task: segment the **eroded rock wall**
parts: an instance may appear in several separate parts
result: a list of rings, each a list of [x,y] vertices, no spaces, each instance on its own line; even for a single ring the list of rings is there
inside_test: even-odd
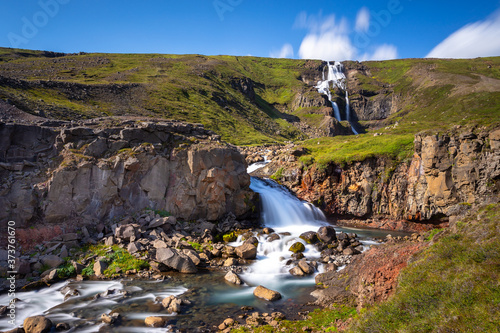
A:
[[[250,179],[246,171],[246,162],[236,148],[221,142],[214,133],[204,130],[202,126],[172,122],[155,123],[138,121],[115,124],[111,127],[79,126],[54,129],[19,125],[1,125],[2,134],[10,133],[10,136],[3,136],[0,173],[3,177],[1,203],[5,207],[0,216],[2,222],[13,218],[21,227],[34,220],[58,223],[71,219],[83,219],[89,221],[99,221],[134,213],[146,208],[168,211],[179,218],[187,220],[203,219],[218,220],[231,213],[240,218],[249,211],[254,194],[249,189]]]
[[[500,172],[500,130],[489,133],[479,134],[468,133],[454,136],[441,135],[423,136],[418,135],[415,139],[415,152],[411,159],[398,163],[386,158],[371,158],[343,166],[332,163],[322,170],[314,166],[306,168],[295,162],[288,162],[284,159],[278,159],[260,171],[262,176],[269,176],[283,167],[279,181],[295,192],[299,197],[322,207],[328,214],[343,217],[388,219],[440,223],[460,214],[471,206],[498,199]],[[375,223],[369,226],[381,227]]]

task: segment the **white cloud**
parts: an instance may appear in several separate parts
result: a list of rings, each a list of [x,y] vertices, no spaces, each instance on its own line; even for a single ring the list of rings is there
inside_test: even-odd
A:
[[[315,59],[340,61],[357,59],[364,60],[380,60],[393,59],[397,57],[397,48],[393,45],[384,44],[376,48],[374,52],[361,54],[361,52],[355,45],[352,40],[352,32],[346,19],[342,18],[339,22],[334,15],[329,16],[323,19],[321,16],[309,16],[305,13],[300,13],[295,22],[294,27],[299,28],[306,28],[308,33],[301,42],[298,53],[301,58],[306,59]],[[369,25],[370,21],[368,9],[362,8],[358,14],[358,19],[355,25],[366,30]],[[364,14],[359,14],[364,11],[368,12],[368,17]],[[364,18],[359,19],[360,16]]]
[[[366,53],[362,55],[360,59],[361,61],[372,60],[386,60],[395,59],[398,57],[398,53],[397,49],[394,45],[384,44],[375,49],[375,50],[372,54]]]
[[[432,50],[427,56],[429,58],[470,58],[490,56],[500,56],[500,9],[485,20],[466,25],[449,36]]]
[[[271,52],[270,55],[270,57],[275,58],[292,58],[294,55],[294,53],[292,45],[287,43],[288,44],[284,44],[282,48],[280,50]]]
[[[357,15],[355,27],[355,30],[359,32],[364,32],[368,31],[370,23],[370,13],[368,9],[369,8],[364,7],[359,10],[359,11]]]

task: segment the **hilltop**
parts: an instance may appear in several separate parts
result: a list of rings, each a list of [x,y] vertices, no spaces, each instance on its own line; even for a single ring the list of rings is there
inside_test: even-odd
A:
[[[221,135],[224,140],[239,145],[248,145],[301,140],[322,137],[332,137],[321,141],[321,152],[317,151],[317,140],[304,142],[316,160],[337,158],[330,148],[341,149],[345,145],[357,159],[363,158],[364,146],[394,144],[406,151],[417,131],[438,132],[467,128],[473,129],[494,127],[500,118],[500,57],[464,60],[411,59],[375,62],[344,62],[353,125],[365,135],[343,137],[337,135],[352,134],[346,121],[338,122],[333,118],[330,102],[314,88],[326,67],[326,62],[319,61],[227,56],[80,53],[69,54],[1,48],[0,53],[0,97],[3,107],[9,106],[34,115],[63,120],[79,120],[109,116],[137,116],[178,120],[199,123]],[[345,120],[345,94],[337,89],[332,93]]]

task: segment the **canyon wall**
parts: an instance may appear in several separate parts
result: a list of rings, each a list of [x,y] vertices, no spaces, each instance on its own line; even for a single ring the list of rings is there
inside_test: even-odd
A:
[[[332,163],[320,169],[315,165],[306,168],[293,156],[294,152],[276,156],[270,164],[255,175],[264,176],[278,175],[277,180],[296,193],[298,197],[318,205],[327,213],[340,219],[347,218],[364,219],[363,225],[393,229],[404,229],[405,225],[394,223],[394,221],[402,221],[437,224],[459,215],[473,205],[497,200],[500,182],[500,129],[489,133],[478,134],[468,133],[454,136],[445,135],[415,136],[415,152],[411,158],[401,162],[382,157],[375,157],[342,166]]]
[[[136,213],[146,208],[167,211],[179,218],[186,220],[206,219],[216,221],[231,213],[240,218],[245,216],[251,208],[254,195],[249,189],[250,179],[246,172],[246,162],[236,148],[221,142],[220,137],[198,125],[177,122],[127,121],[112,120],[110,124],[96,120],[77,125],[60,121],[57,127],[34,125],[0,124],[0,174],[2,181],[0,201],[4,209],[0,214],[0,221],[14,220],[21,227],[35,221],[59,223],[69,220],[101,221]]]

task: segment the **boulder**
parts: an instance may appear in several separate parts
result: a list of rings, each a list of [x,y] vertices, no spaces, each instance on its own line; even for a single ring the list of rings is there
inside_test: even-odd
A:
[[[55,268],[59,266],[64,262],[59,256],[53,255],[45,255],[47,256],[43,256],[41,259],[42,264],[45,265],[49,266],[51,268]]]
[[[314,267],[313,267],[304,259],[303,259],[298,262],[298,266],[306,275],[310,275],[314,273]]]
[[[298,237],[304,240],[307,244],[314,244],[318,242],[319,241],[317,236],[316,232],[310,231],[303,233]]]
[[[246,240],[245,240],[243,244],[251,244],[255,246],[258,246],[259,241],[258,240],[256,237],[253,236],[251,237]]]
[[[301,267],[296,266],[289,270],[289,272],[290,274],[296,276],[303,276],[306,274],[299,268]]]
[[[251,244],[243,244],[243,245],[236,247],[235,250],[237,256],[243,259],[255,259],[257,254],[257,248],[255,245]]]
[[[158,218],[151,221],[148,226],[147,229],[153,229],[159,227],[170,230],[171,226],[171,225],[175,225],[177,220],[174,216],[167,216],[169,217]]]
[[[115,232],[115,236],[117,239],[121,239],[125,241],[130,241],[130,238],[139,236],[139,228],[140,226],[136,224],[126,224],[128,225],[123,225],[116,228]]]
[[[297,242],[293,244],[292,245],[288,250],[294,253],[300,253],[305,251],[305,248],[304,244],[300,242]]]
[[[162,300],[162,306],[170,313],[180,313],[181,309],[182,300],[179,299],[174,296],[170,296]]]
[[[105,313],[104,312],[101,316],[101,321],[109,325],[114,323],[115,322],[115,318],[114,317],[109,315]]]
[[[182,252],[189,257],[196,267],[197,266],[201,264],[201,260],[198,254],[195,250],[185,249],[183,249]]]
[[[280,236],[278,234],[274,233],[273,233],[269,235],[266,240],[267,242],[271,242],[277,240],[281,239],[280,238]]]
[[[253,293],[256,297],[264,299],[268,301],[275,301],[281,299],[282,296],[279,292],[271,290],[262,286],[263,285],[259,285],[254,291]]]
[[[242,284],[242,282],[238,275],[235,273],[231,271],[230,271],[224,276],[225,280],[233,284],[240,285]]]
[[[159,248],[156,252],[156,260],[161,263],[169,267],[182,273],[192,274],[197,272],[196,266],[193,262],[189,257],[178,252],[177,250],[169,248]]]
[[[107,263],[102,260],[99,260],[94,263],[93,268],[94,272],[97,277],[101,276],[108,267]]]
[[[145,317],[145,322],[146,326],[153,327],[161,327],[165,326],[166,320],[164,317],[151,316],[146,318]]]
[[[136,242],[130,242],[127,247],[127,251],[131,254],[138,253],[136,252],[142,251],[142,245],[140,243]]]
[[[50,331],[52,327],[52,322],[48,319],[42,316],[35,316],[33,317],[29,317],[24,320],[23,327],[25,332],[28,333],[45,333],[50,332]]]
[[[317,236],[321,242],[326,243],[330,243],[336,241],[337,237],[336,238],[336,233],[334,228],[330,226],[323,226],[322,228],[321,226],[317,232]]]

